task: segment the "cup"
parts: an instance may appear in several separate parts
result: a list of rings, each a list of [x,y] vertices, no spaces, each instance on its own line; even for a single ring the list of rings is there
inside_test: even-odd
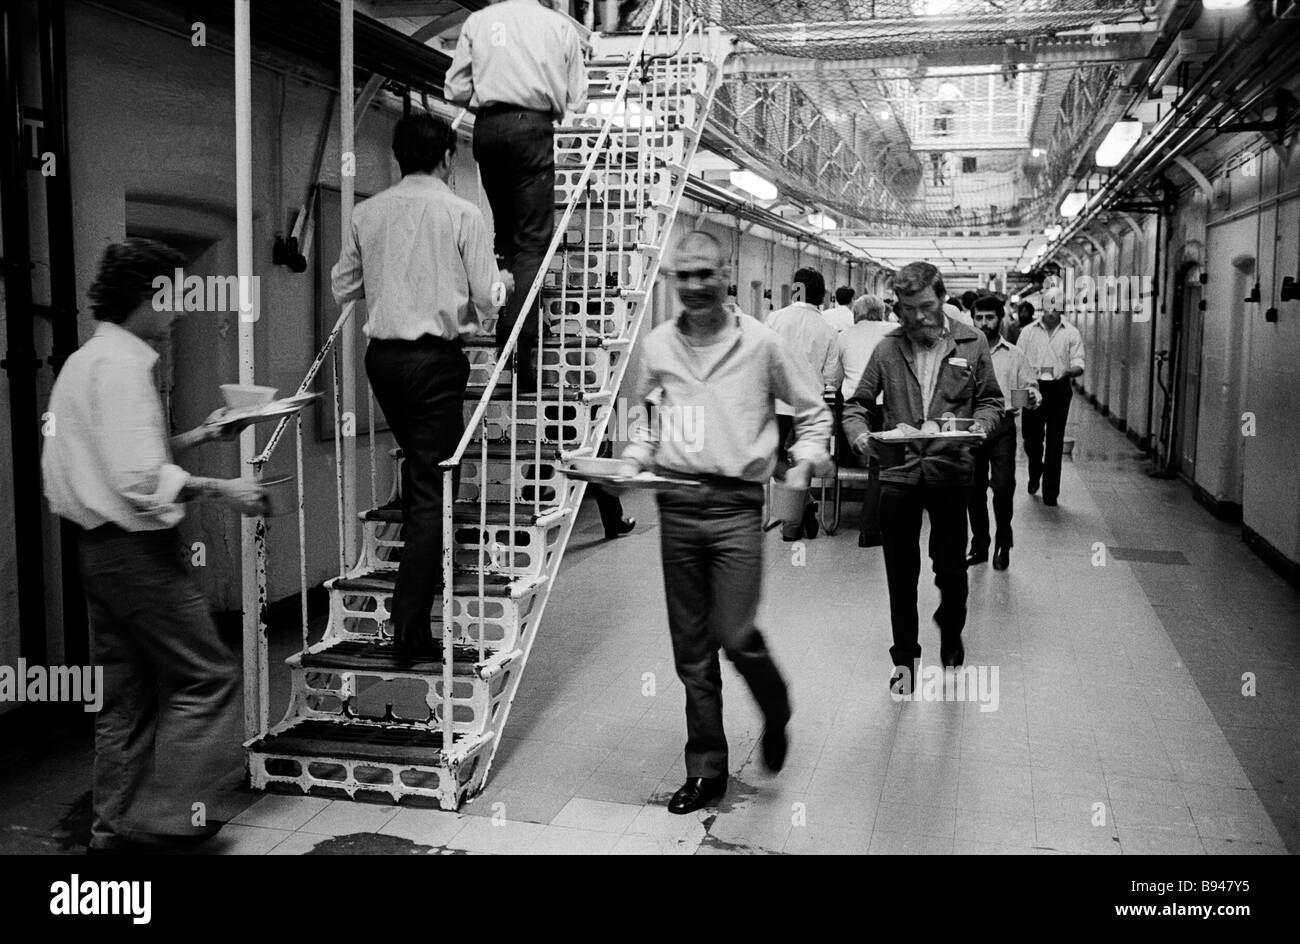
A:
[[[1029,390],[1023,389],[1011,389],[1009,399],[1011,407],[1019,409],[1027,407],[1029,403]]]
[[[1043,368],[1039,370],[1038,377],[1039,381],[1050,381],[1054,379],[1054,374],[1051,368]]]

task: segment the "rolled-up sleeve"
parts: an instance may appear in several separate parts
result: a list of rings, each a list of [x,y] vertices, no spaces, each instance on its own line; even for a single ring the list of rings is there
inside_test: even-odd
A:
[[[1084,348],[1082,338],[1080,332],[1072,327],[1068,340],[1069,367],[1084,370],[1085,366]]]
[[[571,30],[566,56],[568,69],[567,83],[568,87],[568,110],[575,113],[582,112],[587,105],[588,81],[581,46],[576,33]]]
[[[339,259],[331,272],[332,293],[337,304],[342,305],[365,296],[361,254],[354,215],[353,223],[349,228],[349,234],[341,250]]]
[[[96,427],[95,438],[113,489],[144,517],[153,518],[166,527],[175,526],[184,517],[184,505],[177,500],[189,477],[187,473],[172,462],[165,438],[161,405],[148,372],[102,367],[95,378]]]
[[[462,28],[452,60],[444,79],[444,96],[449,102],[469,107],[474,91],[472,73],[472,41],[469,34],[471,25],[468,20]]]
[[[831,466],[829,447],[833,426],[831,413],[824,401],[819,380],[798,354],[793,354],[776,338],[768,346],[772,394],[792,407],[796,441],[790,449],[790,455],[795,462],[809,461],[817,474],[825,473]]]
[[[497,267],[491,241],[484,219],[480,213],[470,210],[462,215],[459,248],[468,278],[469,297],[471,306],[477,314],[477,321],[481,325],[484,319],[493,315],[499,307],[493,297],[493,289],[500,279],[500,273]]]

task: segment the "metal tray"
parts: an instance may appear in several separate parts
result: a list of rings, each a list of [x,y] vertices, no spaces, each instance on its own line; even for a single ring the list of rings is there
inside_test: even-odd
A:
[[[885,444],[934,441],[977,442],[986,439],[986,433],[971,432],[969,427],[976,421],[972,418],[945,417],[936,421],[940,428],[938,432],[924,432],[917,428],[901,424],[895,429],[869,433],[869,438]]]
[[[576,458],[568,460],[561,470],[569,478],[596,484],[610,485],[622,488],[631,488],[662,491],[699,487],[700,483],[694,480],[644,471],[634,477],[620,474],[622,463],[620,459],[590,458]]]
[[[307,392],[272,401],[261,406],[235,409],[230,410],[219,420],[211,425],[217,427],[239,424],[253,424],[272,421],[297,412],[323,395],[318,392]]]

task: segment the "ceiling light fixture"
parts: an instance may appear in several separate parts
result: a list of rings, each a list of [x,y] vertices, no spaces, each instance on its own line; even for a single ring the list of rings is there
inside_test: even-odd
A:
[[[1143,135],[1143,126],[1141,121],[1133,118],[1122,118],[1115,123],[1096,150],[1095,155],[1096,164],[1100,167],[1114,167],[1118,165]]]
[[[829,231],[837,229],[838,225],[836,221],[826,214],[819,212],[815,212],[808,217],[808,223],[815,228],[824,231]]]
[[[1062,202],[1059,209],[1060,215],[1065,218],[1072,218],[1078,215],[1088,201],[1088,194],[1084,191],[1073,191],[1066,196]]]
[[[730,171],[729,180],[732,185],[744,191],[761,200],[772,200],[777,197],[778,189],[775,184],[748,170]]]

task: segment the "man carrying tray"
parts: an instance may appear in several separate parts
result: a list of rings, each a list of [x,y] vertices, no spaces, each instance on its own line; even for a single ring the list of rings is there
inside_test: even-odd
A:
[[[727,740],[723,728],[719,648],[724,650],[748,685],[763,714],[762,759],[769,771],[781,770],[788,749],[785,728],[791,713],[786,685],[754,622],[762,589],[762,488],[774,471],[779,443],[776,400],[791,404],[796,440],[789,450],[794,463],[785,481],[788,486],[807,488],[812,474],[828,470],[832,419],[823,399],[820,380],[798,352],[791,351],[771,328],[727,308],[730,275],[720,243],[706,232],[691,232],[677,245],[673,260],[681,315],[655,329],[646,340],[633,402],[644,402],[654,390],[661,391],[660,413],[694,417],[696,435],[687,443],[667,431],[655,442],[644,428],[635,431],[624,455],[624,475],[634,475],[646,468],[697,481],[697,486],[659,493],[662,562],[670,631],[678,675],[685,687],[688,736],[685,753],[687,780],[670,801],[669,812],[683,815],[705,806],[725,792],[729,771]]]
[[[941,631],[941,659],[945,666],[961,666],[965,656],[960,636],[965,622],[968,587],[965,561],[967,496],[973,473],[971,438],[917,440],[893,443],[869,435],[868,415],[883,392],[884,430],[891,431],[901,425],[934,430],[945,416],[971,420],[969,432],[982,435],[1000,425],[1003,402],[984,335],[944,315],[946,292],[941,274],[933,265],[917,262],[903,267],[894,277],[895,307],[902,327],[883,338],[874,349],[856,391],[844,407],[843,426],[847,440],[860,455],[870,450],[881,466],[880,521],[890,602],[893,639],[891,692],[911,693],[922,652],[918,642],[917,585],[920,572],[919,540],[923,511],[929,514],[931,529],[929,552],[942,602],[933,616]]]

